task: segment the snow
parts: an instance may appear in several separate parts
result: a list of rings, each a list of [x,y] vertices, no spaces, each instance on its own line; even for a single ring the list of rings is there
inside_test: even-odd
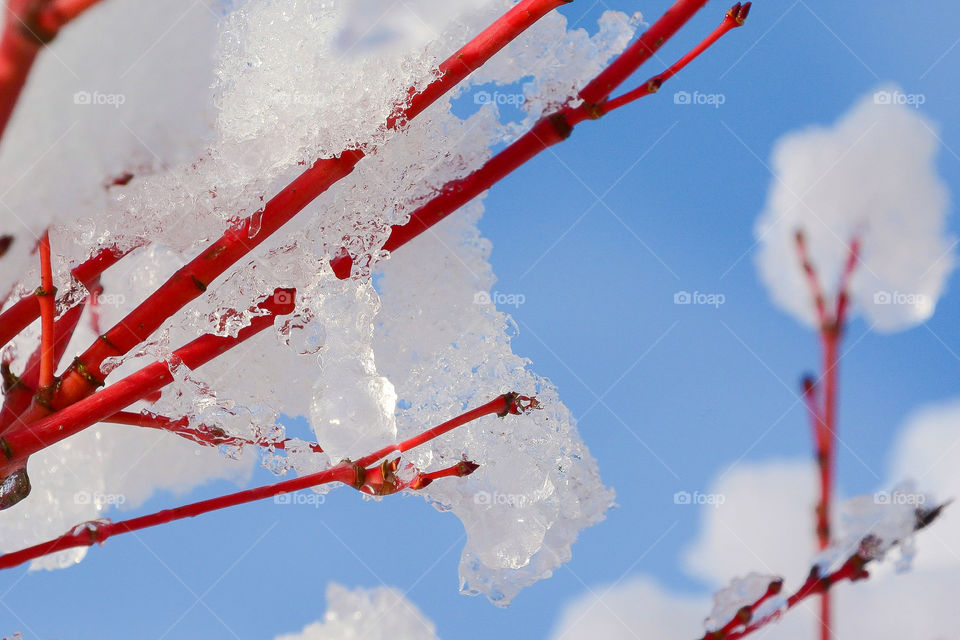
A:
[[[912,107],[882,98],[900,90],[886,85],[864,96],[832,126],[814,126],[785,135],[776,144],[772,154],[773,179],[764,209],[755,227],[759,248],[757,263],[762,279],[777,306],[808,326],[816,323],[812,295],[803,275],[795,246],[794,234],[802,230],[819,279],[832,301],[853,238],[860,238],[863,256],[854,273],[851,288],[853,308],[879,331],[897,331],[922,323],[932,315],[956,259],[953,242],[946,229],[949,195],[935,165],[939,143],[937,128]]]
[[[713,594],[713,608],[705,622],[706,631],[716,631],[723,627],[730,621],[735,618],[742,608],[753,604],[766,594],[771,584],[781,580],[778,576],[768,574],[750,573],[745,576],[732,579],[729,585]]]
[[[566,99],[631,40],[640,18],[607,11],[593,36],[552,13],[457,90],[396,132],[381,127],[410,86],[423,87],[434,78],[439,63],[513,4],[507,0],[458,3],[424,0],[387,7],[381,3],[256,0],[228,4],[180,3],[159,8],[144,2],[103,3],[57,39],[35,74],[0,152],[0,169],[36,162],[28,173],[3,170],[0,175],[18,177],[7,199],[29,226],[4,216],[0,230],[18,235],[0,286],[15,284],[6,274],[19,272],[18,295],[34,289],[37,269],[28,258],[35,235],[51,222],[57,283],[68,282],[67,271],[101,246],[134,247],[150,240],[105,274],[101,326],[109,328],[239,217],[251,215],[317,158],[361,148],[367,156],[354,171],[224,275],[130,355],[110,361],[109,384],[201,334],[235,335],[255,314],[248,309],[280,287],[297,287],[297,309],[268,330],[195,372],[173,366],[174,381],[150,410],[246,437],[283,437],[283,416],[306,416],[326,454],[310,454],[304,445],[264,455],[260,463],[279,474],[313,472],[441,422],[510,390],[538,396],[545,410],[504,420],[489,416],[407,456],[424,471],[442,468],[466,455],[482,467],[469,479],[436,482],[419,495],[462,519],[469,538],[461,560],[461,589],[505,605],[521,588],[545,577],[568,559],[579,531],[601,520],[613,500],[557,391],[509,346],[517,324],[493,305],[475,305],[475,294],[494,286],[489,244],[476,229],[484,207],[477,201],[392,257],[380,251],[392,224],[401,223],[443,184],[482,165],[495,145],[518,134],[517,125],[503,122],[495,101],[462,118],[450,112],[455,97],[490,83],[512,92],[520,82],[527,122]],[[0,518],[6,549],[29,544],[101,515],[104,510],[70,502],[79,480],[62,469],[68,458],[84,461],[81,486],[104,493],[120,493],[137,476],[136,503],[153,489],[170,486],[169,460],[187,457],[176,484],[185,489],[215,477],[246,478],[253,454],[203,449],[174,437],[106,426],[71,439],[30,461],[35,496]],[[327,263],[343,246],[359,258],[353,279],[338,281]],[[14,369],[22,365],[38,335],[33,328],[13,342]],[[117,96],[108,104],[73,104],[73,93],[83,87]],[[77,353],[94,339],[85,320],[67,354]],[[135,174],[130,183],[103,188],[105,180],[126,170]],[[147,448],[152,461],[129,472],[127,461]],[[374,286],[364,256],[387,257],[374,268],[379,285]],[[390,14],[371,31],[360,28],[382,9]],[[48,126],[35,131],[24,123],[29,112]],[[105,30],[121,34],[115,38],[97,37]]]
[[[821,553],[817,563],[822,573],[833,571],[856,552],[868,559],[882,560],[888,551],[896,547],[900,549],[901,557],[897,567],[902,570],[909,568],[913,553],[913,534],[918,525],[918,509],[932,509],[937,505],[930,495],[916,491],[913,481],[903,481],[891,491],[880,491],[871,495],[856,496],[845,501],[840,508],[840,526],[836,541]]]

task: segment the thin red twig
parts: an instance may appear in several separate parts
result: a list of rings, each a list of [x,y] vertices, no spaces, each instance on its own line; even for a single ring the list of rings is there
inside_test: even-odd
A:
[[[170,366],[180,365],[195,369],[272,325],[276,316],[291,313],[294,308],[294,291],[287,289],[280,289],[257,306],[268,314],[255,316],[248,325],[239,331],[235,337],[225,337],[208,334],[203,335],[175,351],[169,361],[156,362],[112,384],[107,388],[49,416],[35,420],[23,419],[27,425],[0,437],[0,449],[11,467],[21,463],[31,455],[84,429],[112,415],[162,388],[173,381]],[[32,404],[30,411],[39,414],[40,405]]]
[[[402,453],[433,439],[462,425],[487,415],[495,414],[501,417],[511,414],[517,415],[530,409],[534,409],[539,406],[536,399],[508,392],[481,406],[473,409],[416,436],[402,442],[390,445],[358,460],[358,464],[365,467],[390,454],[397,452]]]
[[[820,327],[825,327],[829,320],[827,313],[824,293],[822,285],[814,267],[810,260],[806,244],[805,234],[798,230],[795,235],[795,244],[800,260],[802,269],[806,278],[812,295],[817,317]]]
[[[103,544],[107,539],[115,535],[144,529],[238,505],[247,503],[306,488],[336,482],[353,484],[356,474],[351,463],[342,463],[330,469],[287,481],[246,490],[118,522],[104,520],[90,521],[76,526],[69,532],[55,539],[0,556],[0,569],[9,568],[52,553],[72,548],[91,546],[95,543]]]
[[[40,316],[40,308],[37,297],[33,295],[28,295],[20,299],[0,315],[0,346],[4,345],[18,335]],[[93,256],[76,267],[71,271],[71,275],[86,287],[90,289],[102,273],[136,248],[143,245],[138,245],[125,251],[119,251],[112,248],[99,250]]]
[[[38,244],[41,272],[41,286],[36,290],[41,316],[41,352],[39,374],[39,388],[49,387],[53,382],[54,376],[54,343],[55,301],[56,289],[53,282],[49,233],[45,231]]]
[[[858,237],[854,237],[849,246],[847,260],[840,278],[836,303],[835,319],[838,328],[842,329],[845,323],[846,315],[849,305],[850,289],[850,285],[853,274],[859,261],[860,247],[860,242]]]
[[[576,125],[586,120],[600,118],[605,112],[604,108],[606,97],[635,71],[705,4],[705,0],[679,0],[637,40],[578,94],[581,104],[577,107],[566,106],[542,118],[527,132],[472,173],[446,183],[433,198],[412,213],[408,223],[392,226],[391,233],[381,249],[390,252],[394,251],[430,228],[546,149],[568,138]],[[729,12],[720,28],[710,37],[679,62],[678,70],[699,54],[701,45],[704,49],[734,26],[739,26],[737,17],[729,18],[730,12],[745,19],[747,12],[738,4]],[[354,257],[342,248],[330,261],[334,273],[341,279],[349,278],[353,269]]]
[[[685,67],[724,35],[733,29],[743,25],[749,13],[752,3],[748,2],[743,4],[737,3],[728,11],[722,23],[698,45],[672,65],[666,70],[650,78],[640,86],[615,98],[605,100],[596,106],[597,111],[601,114],[605,114],[645,96],[657,92],[664,83]]]
[[[164,321],[202,293],[211,282],[276,231],[332,185],[350,173],[365,154],[362,150],[350,150],[334,158],[320,159],[252,216],[238,221],[207,249],[177,272],[143,302],[83,353],[63,376],[52,403],[57,408],[65,407],[91,394],[97,387],[84,372],[97,378],[104,358],[125,354],[159,328]],[[544,15],[567,0],[522,0],[442,64],[439,75],[425,90],[397,109],[384,126],[392,129],[416,116]]]
[[[197,443],[208,446],[241,446],[250,445],[270,449],[284,450],[291,439],[287,438],[280,440],[269,440],[261,439],[253,440],[227,434],[223,429],[215,426],[203,425],[195,428],[189,426],[189,419],[185,417],[174,419],[149,412],[136,413],[124,411],[113,414],[100,422],[142,427],[166,431]],[[318,443],[308,443],[308,447],[316,454],[324,451]]]
[[[822,351],[823,383],[822,400],[817,402],[818,385],[808,378],[804,383],[804,395],[811,419],[819,477],[819,494],[816,509],[816,531],[819,550],[825,549],[831,542],[832,507],[835,479],[836,436],[837,424],[839,346],[845,324],[848,305],[850,281],[859,258],[859,240],[855,237],[850,244],[848,256],[839,280],[833,315],[829,316],[824,292],[815,268],[810,259],[803,232],[799,230],[796,234],[796,246],[800,262],[812,294],[819,323],[819,332]],[[830,592],[824,591],[820,599],[820,640],[831,640],[832,610]]]
[[[385,496],[406,488],[417,490],[425,487],[436,479],[447,477],[463,477],[476,470],[478,465],[465,460],[439,471],[424,473],[414,470],[411,480],[400,481],[395,474],[399,466],[399,460],[385,461],[379,465],[367,468],[369,464],[392,452],[409,450],[470,421],[494,412],[502,416],[538,406],[535,399],[508,392],[490,402],[405,441],[366,456],[355,462],[344,461],[329,469],[297,478],[241,491],[114,523],[107,520],[98,520],[80,524],[62,536],[21,550],[0,556],[0,569],[9,568],[53,552],[105,542],[110,537],[167,523],[287,493],[338,481],[370,495]]]
[[[4,434],[13,424],[21,424],[20,417],[28,408],[39,388],[41,350],[39,346],[27,361],[23,373],[18,377],[8,371],[4,371],[5,387],[5,396],[2,409],[0,409],[0,435]],[[56,321],[54,327],[55,338],[54,345],[54,365],[58,365],[63,356],[82,315],[85,306],[81,303],[67,310]],[[43,390],[43,394],[47,394],[52,390],[48,387]],[[44,402],[44,396],[41,396],[40,402]]]

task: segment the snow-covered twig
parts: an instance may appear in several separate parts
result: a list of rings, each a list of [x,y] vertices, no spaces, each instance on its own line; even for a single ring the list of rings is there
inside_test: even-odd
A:
[[[123,355],[150,335],[175,313],[203,293],[214,280],[274,233],[331,186],[349,174],[365,155],[363,150],[346,150],[337,156],[318,160],[252,216],[237,220],[220,238],[178,271],[137,307],[82,353],[61,379],[54,401],[58,406],[67,406],[91,394],[96,389],[85,372],[99,373],[104,359]],[[415,117],[436,100],[459,84],[464,78],[548,12],[563,4],[566,0],[522,0],[442,64],[438,77],[411,101],[398,107],[385,126],[390,129]]]
[[[815,595],[828,593],[831,588],[839,582],[860,580],[869,577],[866,567],[871,562],[882,559],[885,553],[904,542],[900,539],[884,540],[873,533],[862,538],[856,551],[847,557],[838,567],[834,568],[823,562],[815,563],[803,584],[789,596],[780,596],[783,582],[780,578],[771,580],[763,594],[755,600],[740,607],[727,623],[717,629],[705,633],[700,640],[736,640],[747,636],[766,626],[802,602]],[[933,522],[941,513],[947,502],[932,508],[916,508],[912,532],[921,530]]]
[[[479,466],[466,460],[440,470],[426,473],[411,468],[401,477],[397,475],[400,459],[384,460],[380,465],[368,466],[391,452],[402,452],[429,441],[457,427],[492,413],[504,417],[508,414],[518,414],[538,406],[537,400],[514,393],[508,393],[410,439],[367,455],[356,461],[345,460],[329,469],[297,478],[241,491],[122,521],[97,520],[79,524],[60,537],[0,556],[0,569],[9,568],[48,554],[71,548],[101,544],[114,535],[140,530],[222,509],[326,484],[340,482],[369,495],[384,496],[406,489],[416,490],[423,489],[435,480],[446,477],[464,477],[474,472]]]
[[[485,191],[544,150],[567,139],[577,124],[590,119],[597,119],[614,108],[643,96],[634,94],[624,102],[620,97],[614,107],[610,107],[607,98],[623,82],[644,63],[705,4],[705,0],[682,0],[677,2],[635,42],[578,93],[579,107],[566,106],[542,118],[527,132],[472,173],[444,184],[435,196],[412,213],[407,223],[393,226],[382,250],[392,252],[406,244]],[[750,3],[743,5],[738,3],[726,13],[723,22],[711,35],[674,65],[660,75],[665,80],[681,69],[727,32],[742,24],[748,13]],[[342,249],[331,261],[331,267],[339,278],[345,279],[351,275],[355,257]]]
[[[185,417],[174,419],[146,411],[138,413],[120,411],[101,421],[105,423],[144,427],[168,432],[196,443],[208,446],[242,446],[249,445],[269,449],[285,450],[291,439],[287,438],[282,440],[250,439],[228,434],[220,427],[205,425],[191,428],[189,419]],[[316,443],[310,443],[306,446],[314,453],[323,453],[322,447]]]
[[[211,334],[205,334],[176,350],[167,361],[156,362],[112,384],[107,388],[65,408],[59,408],[51,415],[26,422],[26,426],[9,432],[0,438],[0,446],[9,467],[22,464],[29,456],[106,418],[170,384],[174,380],[171,368],[181,366],[194,369],[217,357],[265,329],[272,326],[276,316],[290,314],[295,306],[293,290],[279,289],[257,306],[262,314],[254,317],[249,325],[240,330],[235,337],[224,337]],[[104,383],[88,371],[81,369],[89,383],[96,388]],[[27,414],[39,415],[37,408],[50,410],[34,403]]]

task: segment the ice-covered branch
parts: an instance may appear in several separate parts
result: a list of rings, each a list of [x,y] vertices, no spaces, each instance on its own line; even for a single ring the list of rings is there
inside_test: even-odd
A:
[[[0,347],[6,344],[25,329],[40,316],[40,306],[36,295],[29,295],[23,297],[0,315]],[[88,288],[92,288],[101,274],[116,263],[136,247],[123,251],[112,248],[99,250],[90,258],[71,270],[71,274],[75,279]]]
[[[271,449],[285,450],[291,439],[287,438],[282,440],[252,439],[231,435],[218,426],[202,425],[195,427],[190,426],[190,420],[185,417],[175,419],[145,411],[139,413],[120,411],[101,421],[107,423],[142,427],[165,431],[206,446],[243,446],[248,445]],[[315,453],[323,453],[322,447],[316,443],[309,443],[308,448]]]
[[[178,271],[143,302],[87,349],[63,376],[53,403],[58,407],[67,406],[92,393],[96,387],[85,372],[98,373],[105,358],[123,355],[150,335],[167,319],[206,290],[207,286],[301,211],[311,202],[339,180],[350,174],[365,154],[363,150],[348,150],[335,157],[318,160],[252,216],[238,220],[214,243]],[[522,0],[440,66],[440,74],[417,98],[397,108],[386,124],[388,130],[416,116],[544,15],[566,1],[562,0]]]
[[[172,367],[185,366],[192,370],[215,358],[272,325],[276,316],[288,314],[294,309],[294,291],[280,288],[257,306],[262,314],[254,316],[249,325],[240,330],[234,338],[205,334],[173,352],[168,360],[154,363],[112,384],[104,390],[43,418],[31,420],[30,411],[40,415],[39,410],[45,407],[34,404],[24,419],[25,426],[7,433],[0,440],[0,446],[9,467],[20,464],[32,454],[81,431],[157,391],[173,381]],[[83,371],[92,386],[102,386],[103,382],[87,371]]]
[[[813,596],[827,594],[834,585],[844,581],[856,581],[869,577],[866,567],[870,562],[882,560],[886,553],[896,547],[906,543],[906,538],[929,525],[939,516],[946,503],[930,508],[919,507],[913,510],[908,526],[886,532],[872,532],[858,538],[852,549],[849,541],[842,541],[827,549],[813,566],[803,584],[788,596],[781,595],[783,580],[772,577],[766,585],[758,584],[752,587],[760,587],[756,595],[743,597],[739,592],[743,585],[738,581],[715,596],[715,608],[709,620],[726,619],[714,629],[707,631],[701,640],[734,640],[745,637],[776,621],[788,611]],[[842,554],[839,561],[834,558],[838,553]],[[728,598],[726,591],[735,592]],[[752,576],[754,583],[760,576]],[[893,508],[897,505],[884,505]]]
[[[370,467],[371,463],[392,452],[402,452],[431,440],[457,427],[491,413],[504,417],[508,414],[518,414],[537,406],[536,400],[513,393],[509,393],[409,439],[363,457],[355,462],[345,460],[328,469],[293,479],[245,490],[118,522],[102,519],[79,524],[62,536],[21,550],[0,556],[0,569],[9,568],[48,554],[71,548],[101,544],[114,535],[135,531],[287,493],[336,482],[343,483],[369,495],[384,496],[406,489],[416,490],[423,489],[435,480],[447,477],[464,477],[474,472],[479,466],[466,460],[434,472],[424,472],[408,466],[400,472],[399,458]]]
[[[642,96],[631,93],[620,97],[612,108],[607,102],[607,96],[644,63],[705,4],[705,0],[679,0],[638,39],[578,93],[578,107],[568,105],[542,118],[527,132],[472,173],[444,184],[435,196],[412,213],[407,223],[393,226],[390,235],[382,247],[386,251],[394,251],[436,224],[546,149],[568,138],[576,125],[586,120],[599,118],[609,111]],[[737,4],[727,12],[721,25],[704,41],[667,70],[646,83],[646,95],[653,92],[651,82],[660,77],[661,83],[685,66],[725,33],[742,24],[749,11],[749,4]],[[353,268],[354,257],[342,249],[330,262],[333,270],[341,280],[349,277]]]

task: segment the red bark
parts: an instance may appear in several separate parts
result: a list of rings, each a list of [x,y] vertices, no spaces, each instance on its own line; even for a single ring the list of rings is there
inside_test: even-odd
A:
[[[429,441],[457,427],[483,416],[493,413],[503,417],[510,413],[517,414],[538,406],[535,399],[509,393],[414,437],[366,456],[355,462],[346,460],[329,469],[297,478],[213,498],[115,523],[105,519],[79,524],[66,534],[52,540],[0,556],[0,569],[9,568],[56,551],[102,543],[111,536],[143,529],[287,493],[334,482],[341,482],[369,495],[386,496],[407,488],[415,490],[422,489],[438,478],[467,476],[477,469],[478,465],[465,460],[445,469],[424,473],[415,471],[411,480],[403,482],[395,476],[400,460],[385,461],[373,467],[366,467],[392,452],[404,451]]]
[[[236,337],[224,337],[206,334],[174,351],[170,361],[156,362],[112,384],[102,391],[42,419],[28,422],[26,426],[10,432],[0,439],[0,450],[5,456],[9,468],[14,468],[32,454],[81,431],[157,391],[174,380],[169,368],[175,364],[195,369],[272,325],[276,316],[291,313],[294,307],[294,298],[292,290],[278,289],[275,293],[257,306],[269,314],[254,317],[249,325],[240,330]],[[30,410],[36,409],[36,403]]]
[[[336,157],[319,160],[268,202],[264,208],[253,215],[238,221],[207,249],[180,270],[80,356],[76,362],[64,375],[51,404],[59,410],[89,395],[95,390],[84,370],[97,376],[104,359],[124,354],[151,335],[164,321],[202,293],[211,282],[276,231],[332,185],[350,173],[365,154],[362,150],[350,150]],[[474,69],[482,64],[541,17],[561,4],[565,0],[522,0],[440,66],[440,75],[419,95],[407,105],[399,107],[386,124],[387,130],[413,118],[435,100],[458,84]]]
[[[20,299],[0,315],[0,346],[4,345],[18,335],[40,316],[40,306],[36,296],[31,294]],[[71,272],[72,276],[89,289],[104,271],[117,262],[135,248],[124,251],[118,251],[112,248],[99,250],[93,256],[76,267]]]
[[[407,223],[393,226],[390,235],[382,248],[390,253],[418,236],[546,149],[568,138],[576,125],[585,120],[598,118],[613,109],[655,91],[653,84],[655,78],[667,79],[685,66],[723,35],[744,22],[751,3],[741,6],[738,2],[726,15],[720,26],[695,48],[667,70],[644,84],[641,91],[627,93],[610,105],[606,98],[635,71],[705,4],[705,0],[679,0],[637,40],[578,94],[581,104],[577,107],[566,106],[542,118],[526,133],[471,174],[446,183],[432,199],[412,213]],[[334,272],[341,280],[349,277],[353,269],[354,257],[342,249],[329,261]],[[368,262],[374,258],[366,256]]]

